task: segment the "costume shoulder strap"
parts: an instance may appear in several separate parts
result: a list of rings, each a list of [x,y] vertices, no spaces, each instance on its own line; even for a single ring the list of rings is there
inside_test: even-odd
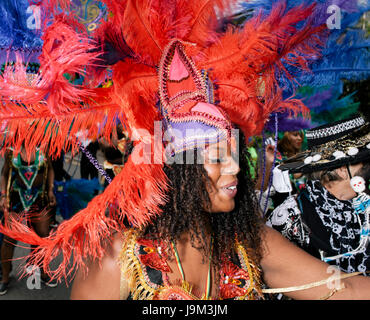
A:
[[[130,292],[133,300],[152,300],[157,290],[157,286],[152,287],[148,282],[146,273],[139,259],[137,251],[137,230],[129,230],[124,233],[124,241],[119,259],[121,266],[121,275],[120,294],[123,299]]]
[[[136,239],[135,233],[130,230],[123,233],[123,237],[124,239],[121,251],[119,258],[120,270],[121,270],[120,285],[120,300],[124,300],[126,296],[128,296],[130,292],[130,278],[127,273],[128,265],[130,259],[129,257],[133,251],[133,247],[135,243]]]
[[[130,294],[130,289],[129,282],[124,273],[121,267],[120,289],[120,300],[126,300],[127,298]]]
[[[261,277],[261,269],[253,260],[253,256],[250,254],[248,254],[248,249],[244,248],[241,244],[237,244],[237,250],[239,257],[240,263],[242,268],[248,272],[249,276],[249,280],[250,282],[249,287],[248,294],[251,298],[253,294],[256,294],[261,297],[263,296],[261,286],[262,288]]]

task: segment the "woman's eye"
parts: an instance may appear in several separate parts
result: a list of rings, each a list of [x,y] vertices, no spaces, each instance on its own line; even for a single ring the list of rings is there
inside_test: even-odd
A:
[[[209,159],[209,163],[214,164],[219,163],[219,159],[217,158],[213,158],[215,159]]]
[[[213,158],[215,159],[210,159],[210,163],[214,163],[213,164],[226,162],[228,160],[225,158]]]
[[[239,163],[239,154],[237,153],[232,153],[231,156],[234,161],[238,163]]]

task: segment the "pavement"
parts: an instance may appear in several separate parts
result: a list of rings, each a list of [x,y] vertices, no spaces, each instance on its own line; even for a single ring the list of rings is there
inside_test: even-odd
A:
[[[24,243],[18,242],[14,252],[14,260],[12,263],[13,269],[10,275],[10,281],[8,291],[5,295],[0,296],[0,302],[4,300],[69,300],[71,290],[72,282],[68,285],[67,285],[65,280],[58,284],[57,287],[52,288],[47,286],[41,282],[37,273],[31,274],[28,276],[20,278],[20,274],[22,273],[24,266],[25,258],[29,253],[29,245]],[[80,154],[73,158],[68,154],[65,155],[64,169],[74,178],[79,179],[80,177],[79,162]],[[57,267],[61,260],[61,257],[57,257],[51,264],[52,269]],[[97,156],[100,165],[104,160],[103,156],[99,150]],[[0,168],[2,168],[4,159],[0,159]],[[57,215],[57,219],[60,223],[63,219]]]
[[[29,248],[26,244],[18,242],[17,246],[14,253],[13,269],[10,275],[10,281],[8,291],[5,295],[0,296],[0,301],[5,300],[69,300],[72,282],[68,287],[64,281],[60,283],[55,287],[53,288],[47,286],[40,281],[40,278],[36,272],[32,275],[20,278],[20,274],[23,272],[25,257],[29,252]],[[59,257],[50,264],[54,268],[59,264],[61,259]]]

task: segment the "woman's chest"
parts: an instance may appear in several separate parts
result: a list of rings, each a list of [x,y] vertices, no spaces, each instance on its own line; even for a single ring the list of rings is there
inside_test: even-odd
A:
[[[122,271],[127,279],[131,279],[131,293],[134,299],[184,300],[213,299],[262,299],[260,284],[260,272],[258,267],[249,261],[247,254],[239,245],[238,250],[238,261],[209,261],[202,256],[200,252],[191,252],[179,263],[175,256],[169,257],[168,250],[164,244],[142,239],[138,239],[127,246],[122,253]]]

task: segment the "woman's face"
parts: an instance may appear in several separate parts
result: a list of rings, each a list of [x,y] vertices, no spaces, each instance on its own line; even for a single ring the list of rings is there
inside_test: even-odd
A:
[[[204,152],[204,167],[208,174],[210,181],[211,182],[206,184],[211,204],[210,212],[229,212],[233,210],[235,206],[235,198],[237,191],[237,183],[238,185],[237,175],[240,170],[239,166],[232,156],[230,145],[216,143],[218,144],[212,144],[207,147]]]
[[[302,145],[303,141],[303,139],[300,132],[298,131],[294,131],[292,132],[288,132],[287,135],[289,141],[296,150],[301,150]]]

